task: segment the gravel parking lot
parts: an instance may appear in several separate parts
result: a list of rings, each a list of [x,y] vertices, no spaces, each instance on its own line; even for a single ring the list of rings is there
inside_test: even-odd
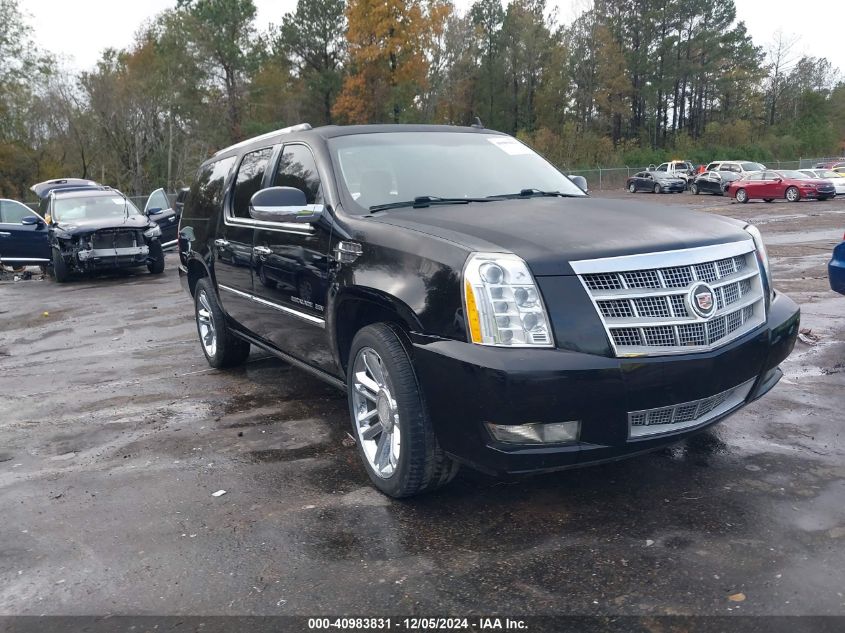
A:
[[[845,300],[828,289],[825,265],[845,229],[845,201],[738,205],[719,197],[639,194],[637,200],[688,206],[754,221],[767,239],[777,287],[802,304],[802,327],[812,331],[783,367],[786,376],[768,396],[719,425],[669,449],[614,464],[515,481],[502,481],[464,470],[445,491],[405,501],[390,500],[371,488],[353,447],[344,442],[348,421],[344,394],[256,350],[246,366],[230,372],[209,369],[199,349],[190,300],[180,289],[173,254],[163,277],[141,273],[56,284],[48,280],[0,282],[0,580],[0,614],[530,614],[694,614],[845,615],[845,335]]]

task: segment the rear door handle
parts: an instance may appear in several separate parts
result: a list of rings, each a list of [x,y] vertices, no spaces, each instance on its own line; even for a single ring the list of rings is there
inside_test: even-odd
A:
[[[220,247],[226,247],[230,244],[227,240],[223,239],[216,239],[214,242],[215,246]]]
[[[253,252],[258,255],[271,255],[273,251],[270,248],[262,246],[257,246],[253,248]]]

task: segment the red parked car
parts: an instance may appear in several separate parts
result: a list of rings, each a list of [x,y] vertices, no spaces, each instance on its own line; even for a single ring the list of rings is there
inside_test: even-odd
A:
[[[731,183],[727,189],[728,196],[735,198],[739,202],[744,203],[751,199],[762,199],[767,202],[780,198],[793,202],[806,198],[824,200],[835,197],[834,185],[828,180],[812,178],[798,171],[789,170],[777,171],[768,170],[749,173],[742,178]]]

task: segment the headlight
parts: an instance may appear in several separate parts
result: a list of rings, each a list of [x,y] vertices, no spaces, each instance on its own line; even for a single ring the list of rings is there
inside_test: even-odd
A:
[[[768,288],[769,292],[769,301],[773,298],[774,294],[773,283],[770,271],[769,262],[767,252],[761,233],[757,227],[749,224],[745,227],[745,231],[750,234],[754,242],[758,261],[763,270]]]
[[[464,305],[470,341],[477,344],[510,347],[552,347],[549,320],[537,286],[525,262],[515,255],[499,253],[474,253],[468,258],[464,271]]]
[[[148,238],[158,237],[161,236],[161,230],[158,225],[154,224],[149,229],[144,232],[144,236]]]

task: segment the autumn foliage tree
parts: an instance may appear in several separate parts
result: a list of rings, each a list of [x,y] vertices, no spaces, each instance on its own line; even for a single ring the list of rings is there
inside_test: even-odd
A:
[[[428,61],[426,52],[442,33],[452,5],[434,0],[350,0],[347,7],[347,36],[350,70],[333,110],[336,117],[351,123],[399,122],[404,119],[409,106],[427,85]]]

